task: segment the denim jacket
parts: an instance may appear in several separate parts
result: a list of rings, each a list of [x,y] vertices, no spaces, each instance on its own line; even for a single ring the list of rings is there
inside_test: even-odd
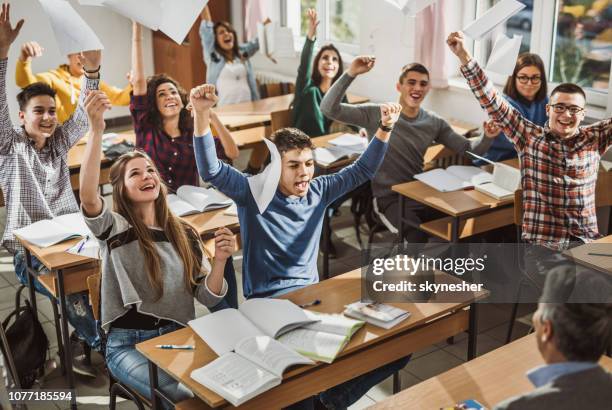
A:
[[[214,23],[210,21],[202,20],[200,26],[200,37],[202,42],[204,61],[207,67],[207,83],[216,85],[220,74],[226,63],[224,57],[217,52],[215,48],[215,42]],[[251,63],[249,59],[252,56],[259,50],[259,40],[256,38],[249,42],[239,45],[239,50],[241,54],[245,56],[244,62],[247,72],[247,79],[251,93],[251,99],[256,100],[260,99],[256,81]]]

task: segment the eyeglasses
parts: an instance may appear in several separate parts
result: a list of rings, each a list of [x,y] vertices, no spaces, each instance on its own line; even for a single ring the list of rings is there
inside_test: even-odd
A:
[[[567,111],[573,116],[574,116],[584,111],[584,108],[577,106],[571,105],[573,106],[568,106],[564,104],[556,104],[550,105],[555,113],[561,114]]]
[[[518,81],[522,84],[527,84],[530,80],[531,82],[531,83],[535,85],[540,84],[541,80],[541,78],[539,75],[535,75],[530,77],[525,75],[521,75],[516,77]]]

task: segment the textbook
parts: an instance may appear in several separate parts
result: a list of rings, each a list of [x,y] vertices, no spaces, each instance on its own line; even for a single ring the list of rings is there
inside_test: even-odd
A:
[[[329,141],[329,146],[325,148],[321,147],[315,148],[314,153],[313,154],[317,163],[321,165],[326,166],[341,160],[358,156],[366,150],[368,142],[367,139],[353,134],[343,134]]]
[[[255,298],[246,301],[237,309],[226,309],[189,321],[189,325],[199,337],[203,339],[217,355],[221,356],[233,350],[238,342],[246,338],[265,335],[274,339],[296,328],[315,322],[315,320],[307,315],[304,310],[288,300],[261,298]]]
[[[260,49],[262,53],[270,58],[277,58],[281,57],[288,58],[293,58],[296,54],[294,46],[294,37],[291,28],[287,27],[282,27],[277,23],[270,23],[266,24],[258,23],[257,28]]]
[[[386,304],[376,303],[355,302],[345,307],[344,315],[360,320],[365,321],[373,325],[386,329],[390,329],[410,316],[409,312]]]
[[[14,230],[13,234],[39,247],[44,248],[75,237],[94,237],[85,222],[81,213],[77,213],[67,214],[56,217],[52,219],[42,220],[22,228]]]
[[[344,348],[348,343],[353,335],[363,326],[365,322],[347,318],[339,314],[327,314],[305,311],[308,316],[317,322],[292,330],[279,337],[278,341],[297,352],[314,360],[331,363]]]
[[[476,190],[499,200],[509,199],[514,197],[514,192],[519,188],[521,179],[520,170],[502,163],[497,163],[494,165],[493,180],[490,182],[474,186]]]
[[[183,216],[231,206],[233,201],[218,191],[213,188],[207,188],[185,185],[178,188],[177,193],[168,195],[168,206],[173,213],[178,216]]]
[[[424,183],[441,192],[450,192],[473,187],[477,185],[493,181],[493,175],[475,166],[452,165],[445,169],[438,168],[418,174],[414,175],[414,178]]]
[[[223,397],[233,405],[238,406],[256,396],[282,383],[282,373],[290,366],[314,364],[311,360],[302,356],[268,336],[260,335],[243,339],[234,345],[234,352],[228,352],[206,365],[191,372],[191,378]],[[229,322],[228,327],[235,324]]]

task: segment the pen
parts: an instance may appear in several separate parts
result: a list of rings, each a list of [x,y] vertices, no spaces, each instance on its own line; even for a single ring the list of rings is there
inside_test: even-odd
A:
[[[302,308],[305,308],[318,305],[322,302],[320,301],[322,300],[316,299],[312,301],[304,304],[298,305]]]
[[[588,253],[588,255],[595,256],[603,256],[612,257],[612,254],[602,253]]]
[[[79,246],[77,250],[77,254],[79,254],[87,241],[88,241],[88,236],[87,236],[81,240]]]
[[[194,346],[192,345],[156,345],[157,348],[165,349],[182,350],[194,350]]]

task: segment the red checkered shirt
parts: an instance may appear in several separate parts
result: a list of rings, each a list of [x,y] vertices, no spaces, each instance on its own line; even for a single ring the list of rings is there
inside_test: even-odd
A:
[[[612,119],[607,119],[585,127],[579,127],[576,133],[571,137],[563,139],[553,134],[548,126],[539,126],[527,120],[498,93],[476,61],[472,59],[469,63],[461,67],[461,71],[483,109],[487,111],[488,115],[502,127],[504,133],[514,144],[520,158],[523,195],[523,238],[529,242],[558,250],[567,248],[571,235],[587,242],[599,237],[595,207],[595,188],[600,159],[602,155],[612,143]]]
[[[199,178],[193,146],[193,123],[180,137],[172,138],[163,130],[157,127],[148,120],[147,114],[149,109],[146,95],[140,96],[131,95],[130,109],[133,119],[136,138],[136,147],[143,149],[153,160],[160,174],[161,179],[173,193],[182,185],[199,186]],[[215,142],[219,158],[223,160],[227,158],[219,141],[216,137]]]
[[[0,185],[5,199],[7,216],[5,229],[2,238],[2,245],[11,252],[23,250],[14,237],[13,231],[41,220],[80,211],[71,186],[69,169],[67,163],[67,155],[70,148],[88,131],[88,120],[84,107],[84,100],[87,93],[81,93],[77,107],[72,116],[62,125],[57,127],[55,133],[47,139],[45,146],[39,152],[35,147],[33,141],[28,137],[23,127],[13,127],[8,108],[6,90],[6,81],[7,59],[2,59],[0,63]],[[99,80],[87,80],[83,89],[98,89]]]

